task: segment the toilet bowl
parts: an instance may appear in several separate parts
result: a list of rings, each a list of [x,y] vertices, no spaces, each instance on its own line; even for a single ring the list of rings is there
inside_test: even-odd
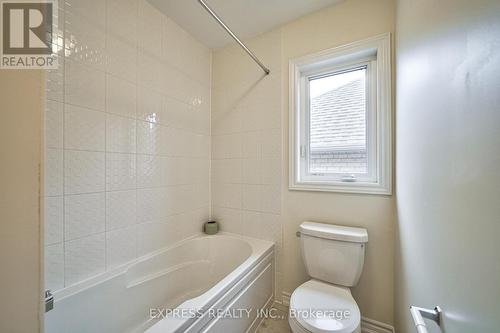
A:
[[[351,293],[350,287],[355,286],[359,280],[363,268],[365,245],[369,241],[366,229],[338,226],[312,222],[303,222],[300,227],[300,231],[302,255],[308,274],[312,279],[304,283],[294,290],[290,298],[289,324],[293,333],[361,333],[360,323],[361,319],[360,310]]]
[[[360,333],[360,311],[355,301],[352,296],[349,288],[337,286],[320,281],[312,279],[299,286],[293,293],[290,300],[290,306],[289,323],[291,328],[294,333],[303,333],[307,332],[320,333]]]

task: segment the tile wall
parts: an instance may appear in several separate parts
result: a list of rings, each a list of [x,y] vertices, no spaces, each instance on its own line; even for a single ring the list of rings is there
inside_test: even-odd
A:
[[[212,101],[212,216],[220,222],[223,230],[249,236],[275,241],[277,251],[276,294],[281,296],[281,282],[282,262],[281,258],[282,240],[282,226],[281,222],[282,202],[281,186],[282,174],[281,108],[281,32],[277,30],[247,41],[250,47],[272,71],[267,77],[260,68],[235,44],[213,52]]]
[[[55,290],[69,286],[200,231],[202,223],[209,215],[210,113],[211,52],[174,23],[143,0],[59,0],[59,37],[54,45],[59,55],[59,69],[48,72],[46,90],[47,96],[45,130],[45,271],[46,287]]]

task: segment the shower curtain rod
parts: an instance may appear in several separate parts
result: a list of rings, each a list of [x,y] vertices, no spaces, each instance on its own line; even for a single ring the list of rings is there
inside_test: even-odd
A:
[[[267,76],[270,72],[270,70],[265,66],[262,63],[248,47],[240,40],[222,20],[205,2],[204,0],[198,0],[198,1],[205,9],[227,32],[245,51],[262,69],[265,73]]]

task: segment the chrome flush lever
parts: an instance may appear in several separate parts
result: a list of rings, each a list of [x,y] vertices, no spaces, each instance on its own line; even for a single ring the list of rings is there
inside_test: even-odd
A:
[[[54,297],[50,290],[48,289],[46,290],[45,291],[45,312],[47,312],[53,309],[54,305]]]

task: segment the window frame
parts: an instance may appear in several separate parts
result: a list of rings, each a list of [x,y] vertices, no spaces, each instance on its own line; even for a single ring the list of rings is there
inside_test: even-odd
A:
[[[289,67],[289,155],[289,190],[295,190],[320,191],[392,195],[392,189],[391,96],[390,33],[290,60]],[[310,152],[309,129],[310,101],[308,95],[310,78],[322,75],[328,76],[361,66],[367,66],[366,78],[367,108],[366,120],[367,124],[367,134],[366,139],[368,170],[370,174],[366,177],[358,177],[353,181],[341,173],[317,174],[308,173]]]
[[[321,69],[302,73],[300,85],[300,95],[304,96],[302,105],[300,127],[301,162],[299,166],[300,178],[309,183],[328,183],[345,182],[341,180],[350,175],[347,173],[312,173],[309,168],[310,164],[311,149],[310,144],[310,98],[309,96],[311,79],[323,76],[324,77],[340,74],[362,68],[366,70],[365,82],[366,88],[366,127],[367,131],[366,140],[368,172],[366,176],[360,176],[356,177],[356,181],[367,182],[372,182],[376,181],[376,157],[374,153],[376,150],[375,122],[371,119],[375,116],[376,100],[376,93],[374,89],[376,86],[375,75],[371,72],[376,69],[376,62],[374,57],[367,58],[333,67],[329,66]]]

